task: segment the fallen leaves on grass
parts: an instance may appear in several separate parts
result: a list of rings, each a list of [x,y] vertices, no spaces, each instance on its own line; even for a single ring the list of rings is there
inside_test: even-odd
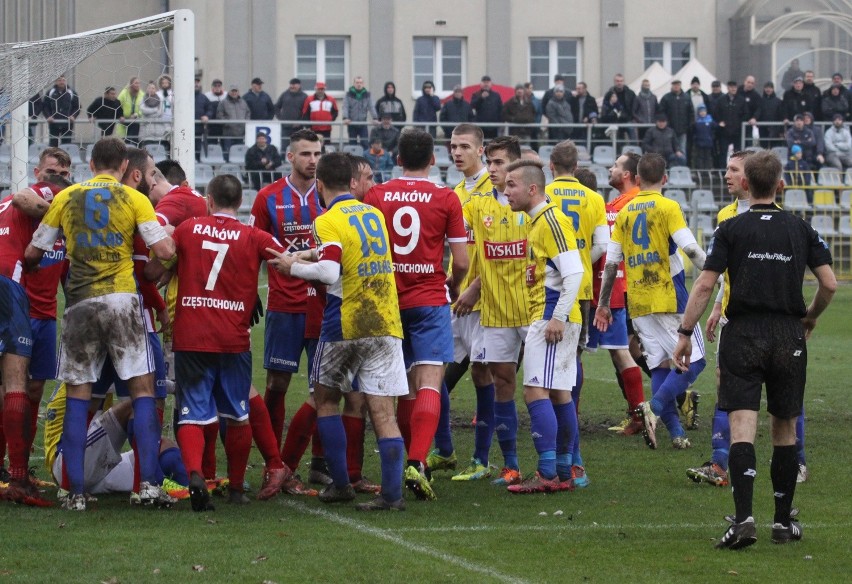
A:
[[[264,555],[259,555],[250,563],[255,564],[256,564],[260,562],[266,561],[269,557]]]
[[[203,565],[198,564],[192,566],[192,570],[196,572],[201,572],[205,570],[205,566]]]

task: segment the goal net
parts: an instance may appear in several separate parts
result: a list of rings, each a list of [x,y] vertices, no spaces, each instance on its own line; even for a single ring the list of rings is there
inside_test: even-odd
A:
[[[61,146],[71,155],[73,179],[86,179],[89,147],[108,131],[135,144],[148,137],[159,158],[170,157],[181,162],[191,179],[194,163],[194,16],[190,10],[179,10],[100,29],[51,39],[0,45],[0,185],[0,190],[16,190],[34,181],[33,173],[40,150],[49,144]],[[144,100],[149,80],[157,84],[162,77],[169,77],[171,86],[162,96],[160,111],[144,117],[136,109]],[[129,85],[131,78],[138,78],[140,97],[117,99]],[[117,119],[125,113],[113,100],[129,104],[134,114],[125,124]],[[115,88],[111,101],[105,98],[106,88]],[[139,121],[131,131],[130,119]],[[65,84],[56,81],[64,76]],[[93,104],[95,116],[90,119]]]

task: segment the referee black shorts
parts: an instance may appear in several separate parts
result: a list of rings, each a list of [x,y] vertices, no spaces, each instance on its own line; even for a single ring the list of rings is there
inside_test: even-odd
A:
[[[743,316],[729,320],[722,330],[719,342],[718,364],[720,371],[720,384],[718,394],[718,408],[724,411],[747,410],[760,411],[762,384],[766,385],[767,411],[777,418],[786,419],[795,418],[801,414],[806,381],[807,353],[804,328],[799,318],[786,315],[766,315]]]

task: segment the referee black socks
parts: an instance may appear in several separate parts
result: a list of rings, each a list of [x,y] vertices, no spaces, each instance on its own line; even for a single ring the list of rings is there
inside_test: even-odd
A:
[[[753,487],[756,474],[756,458],[754,445],[747,442],[737,442],[730,445],[729,460],[729,478],[732,488],[735,506],[736,522],[740,523],[752,515]]]

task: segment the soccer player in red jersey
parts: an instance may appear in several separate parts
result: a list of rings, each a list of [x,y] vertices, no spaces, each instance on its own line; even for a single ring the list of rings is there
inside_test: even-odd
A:
[[[641,432],[642,428],[641,420],[635,410],[644,399],[644,391],[641,370],[630,354],[627,321],[625,274],[623,262],[619,266],[610,303],[613,314],[613,323],[604,334],[594,324],[590,324],[587,349],[594,351],[599,347],[609,351],[619,385],[627,404],[627,419],[622,424],[613,427],[619,434],[632,435]],[[608,225],[611,233],[618,212],[632,200],[639,191],[636,173],[640,156],[629,152],[620,156],[609,170],[610,179],[609,185],[619,190],[620,195],[606,204],[606,216]],[[601,257],[593,267],[593,287],[592,310],[596,309],[600,292],[603,270],[607,258]]]
[[[19,502],[32,502],[40,499],[38,490],[28,477],[28,466],[30,450],[34,439],[32,405],[27,393],[28,373],[33,346],[33,335],[30,317],[30,306],[24,286],[24,252],[39,223],[13,205],[13,195],[0,201],[0,356],[0,366],[5,394],[3,398],[3,419],[9,455],[9,486],[3,494],[3,498]],[[68,184],[67,180],[55,175],[44,177],[53,182],[38,182],[28,189],[48,202]],[[38,406],[36,402],[35,409],[37,416]]]
[[[403,176],[372,188],[363,201],[378,208],[387,219],[404,335],[403,350],[411,384],[409,396],[399,399],[397,415],[408,453],[408,463],[405,472],[405,484],[419,499],[434,499],[435,495],[429,483],[425,462],[437,427],[441,409],[440,398],[444,364],[453,361],[453,343],[449,301],[458,297],[460,285],[468,270],[467,239],[459,197],[451,189],[431,183],[427,177],[434,162],[433,139],[429,133],[419,129],[408,129],[400,136],[398,161],[403,169]],[[448,280],[443,268],[444,240],[449,242],[452,255],[452,277]]]
[[[250,224],[276,237],[290,253],[311,249],[312,242],[311,225],[322,209],[315,185],[316,166],[321,154],[322,143],[320,137],[312,130],[299,130],[291,135],[287,158],[293,167],[290,174],[260,190],[254,202],[249,220]],[[306,341],[304,333],[307,295],[307,283],[303,280],[283,275],[270,269],[265,328],[264,367],[267,371],[266,401],[276,438],[280,446],[285,418],[285,398],[292,374],[298,371],[302,352],[306,350]]]
[[[201,462],[204,449],[204,426],[213,422],[220,416],[228,420],[225,448],[228,461],[230,502],[240,504],[249,502],[242,490],[251,441],[251,428],[249,424],[249,394],[251,383],[251,360],[249,326],[257,292],[257,279],[261,262],[270,257],[267,247],[284,252],[277,240],[267,233],[241,223],[235,218],[243,197],[240,182],[233,175],[219,175],[208,184],[208,200],[212,215],[184,221],[174,232],[177,254],[178,295],[174,326],[175,365],[181,407],[177,435],[187,471],[190,475],[190,495],[193,511],[203,511],[209,508],[209,496],[203,474]],[[210,333],[203,336],[196,333],[203,328]],[[280,473],[282,480],[286,478],[285,470]]]
[[[27,274],[24,285],[30,305],[30,319],[33,335],[32,355],[29,367],[30,378],[27,387],[27,394],[30,404],[30,419],[32,436],[36,433],[39,407],[42,399],[45,381],[54,377],[56,370],[56,295],[59,279],[63,270],[65,251],[64,238],[58,238],[53,250],[44,256],[37,272]],[[71,160],[67,153],[60,148],[50,147],[40,153],[38,165],[34,171],[36,182],[54,182],[58,179],[47,180],[50,175],[55,175],[66,181],[70,175]],[[45,213],[53,196],[51,189],[42,188],[38,194],[30,189],[25,189],[15,194],[12,200],[14,205],[37,222]],[[2,419],[0,415],[0,480],[8,482],[7,472],[3,465],[6,449],[6,441]],[[0,400],[0,411],[2,411],[2,400]]]

